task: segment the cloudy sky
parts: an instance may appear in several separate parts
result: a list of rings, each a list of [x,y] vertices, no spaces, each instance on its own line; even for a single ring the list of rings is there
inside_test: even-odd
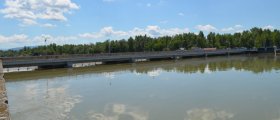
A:
[[[199,31],[209,32],[230,33],[237,32],[254,27],[259,27],[271,29],[279,29],[280,23],[279,6],[280,0],[0,0],[0,49],[5,49],[17,47],[42,45],[51,43],[62,44],[73,44],[94,43],[99,41],[103,41],[107,39],[118,39],[127,38],[131,36],[147,34],[152,37],[156,37],[166,35],[172,35],[185,32],[192,32],[196,33]],[[48,38],[47,43],[44,43],[44,38]]]

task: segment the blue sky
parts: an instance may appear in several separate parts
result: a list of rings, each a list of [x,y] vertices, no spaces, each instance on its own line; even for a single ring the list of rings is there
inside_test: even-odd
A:
[[[280,8],[280,0],[189,0],[0,0],[0,49],[4,49],[25,46],[33,46],[53,43],[60,44],[73,44],[94,43],[98,41],[103,41],[107,39],[120,39],[141,34],[146,34],[152,37],[156,37],[166,35],[173,35],[185,32],[192,32],[196,33],[199,31],[210,32],[229,33],[238,32],[255,27],[259,27],[273,29],[279,29],[280,23],[280,18],[279,14]],[[44,38],[48,38],[47,43],[44,43]]]

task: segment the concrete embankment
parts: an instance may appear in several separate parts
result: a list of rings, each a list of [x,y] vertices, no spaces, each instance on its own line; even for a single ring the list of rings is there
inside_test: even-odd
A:
[[[1,58],[0,60],[0,120],[10,120],[10,116],[8,106],[8,102],[7,93],[5,85],[5,82],[3,68]]]

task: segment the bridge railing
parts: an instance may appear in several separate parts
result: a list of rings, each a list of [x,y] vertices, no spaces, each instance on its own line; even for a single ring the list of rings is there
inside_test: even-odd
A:
[[[120,57],[118,58],[125,57],[141,57],[148,56],[146,57],[153,56],[170,56],[175,55],[194,54],[201,54],[210,53],[208,54],[215,53],[221,53],[232,52],[230,53],[239,52],[243,52],[246,50],[242,49],[222,49],[213,51],[195,50],[188,50],[170,51],[164,51],[146,52],[135,52],[117,53],[109,53],[91,54],[86,54],[62,55],[54,55],[38,56],[34,56],[16,57],[8,57],[2,58],[4,62],[23,62],[27,61],[31,62],[42,61],[54,61],[61,60],[59,61],[68,60],[84,59],[93,58],[111,58]]]

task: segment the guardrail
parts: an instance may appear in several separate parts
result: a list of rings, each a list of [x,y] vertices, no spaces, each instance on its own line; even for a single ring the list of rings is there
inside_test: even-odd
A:
[[[229,50],[223,49],[225,50],[206,51],[200,50],[193,51],[195,50],[191,50],[173,51],[168,51],[150,52],[134,52],[116,53],[108,53],[90,54],[81,54],[63,55],[54,55],[36,56],[30,56],[12,57],[2,57],[2,59],[6,61],[9,60],[23,60],[28,59],[26,60],[37,59],[55,59],[72,58],[90,57],[94,57],[111,56],[123,56],[140,55],[163,54],[168,54],[185,53],[194,53],[211,52],[218,52],[222,51],[227,52],[227,51],[231,52],[236,51],[247,51],[243,49],[233,49]]]
[[[58,55],[38,56],[18,57],[10,57],[2,58],[3,60],[3,65],[5,66],[14,65],[12,66],[18,65],[30,64],[29,65],[35,64],[33,65],[40,64],[44,64],[48,63],[48,64],[52,63],[73,62],[77,62],[90,61],[94,62],[95,61],[100,61],[121,60],[126,59],[126,60],[130,59],[134,59],[149,58],[147,59],[169,57],[179,56],[183,57],[200,56],[207,54],[208,55],[212,55],[227,54],[242,53],[247,51],[244,49],[224,49],[222,50],[208,51],[200,50],[196,50],[184,51],[186,50],[178,51],[170,51],[150,52],[137,52],[117,53],[107,53],[95,54],[75,55]]]

